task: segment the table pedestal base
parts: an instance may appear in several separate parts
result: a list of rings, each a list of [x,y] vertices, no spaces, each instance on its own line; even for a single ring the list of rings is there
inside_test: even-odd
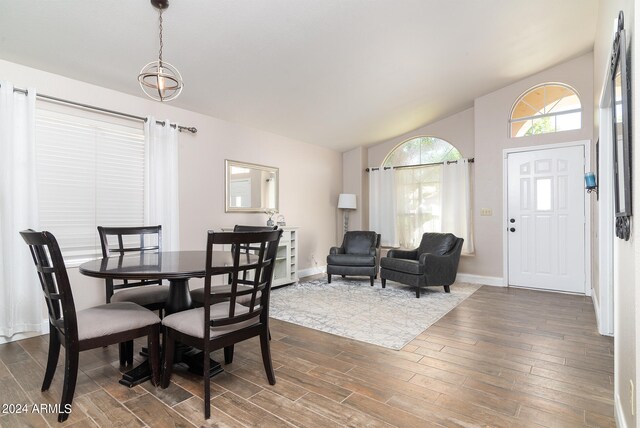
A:
[[[141,364],[129,371],[124,373],[122,377],[119,381],[119,383],[126,386],[130,388],[151,379],[151,368],[148,359],[145,359]]]
[[[174,364],[184,363],[188,366],[191,373],[202,376],[204,368],[203,365],[203,351],[190,347],[185,346],[181,344],[177,344],[174,359]],[[124,373],[119,383],[130,388],[151,379],[151,367],[147,358],[143,362],[129,371]],[[212,377],[224,371],[220,363],[210,358],[209,377]]]

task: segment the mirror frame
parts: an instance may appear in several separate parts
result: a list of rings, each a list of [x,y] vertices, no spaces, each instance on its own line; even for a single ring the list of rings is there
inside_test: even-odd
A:
[[[621,10],[618,19],[618,26],[613,45],[610,70],[612,89],[612,116],[614,165],[615,219],[616,236],[621,239],[629,240],[631,232],[630,220],[632,213],[632,206],[631,147],[631,134],[630,130],[631,116],[630,106],[631,90],[629,66],[626,49],[626,36],[624,28],[624,16]],[[616,84],[620,86],[621,99],[616,99]],[[620,118],[617,114],[616,104],[620,104]]]
[[[225,212],[263,213],[268,209],[273,209],[278,213],[279,207],[279,168],[263,165],[225,159]],[[230,167],[236,167],[261,170],[275,174],[276,183],[275,196],[275,207],[232,207],[229,202],[230,190]]]

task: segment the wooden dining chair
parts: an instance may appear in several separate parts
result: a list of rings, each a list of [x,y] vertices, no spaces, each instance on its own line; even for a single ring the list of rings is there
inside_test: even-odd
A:
[[[162,251],[162,230],[160,225],[156,226],[130,227],[108,227],[98,226],[98,232],[100,239],[103,257],[128,255]],[[161,280],[126,280],[119,281],[112,279],[106,279],[106,303],[115,302],[133,302],[153,311],[157,310],[161,319],[169,293],[169,285],[163,285]],[[120,363],[124,365],[133,363],[133,342],[127,342],[120,345]]]
[[[269,300],[275,260],[282,230],[262,232],[224,232],[220,233],[208,232],[205,272],[204,306],[168,315],[163,320],[163,342],[166,349],[164,353],[162,387],[165,388],[169,386],[173,360],[175,341],[203,350],[204,362],[203,376],[204,386],[204,410],[206,419],[210,418],[210,404],[209,353],[215,350],[225,348],[225,361],[229,353],[232,357],[234,344],[256,336],[260,337],[261,354],[269,384],[274,385],[276,381],[271,359],[269,339]],[[233,263],[223,267],[212,267],[213,248],[215,244],[230,245]],[[212,279],[213,275],[231,275],[231,283],[219,292],[212,292]],[[243,253],[242,248],[248,246],[255,248],[255,254]],[[249,303],[245,305],[238,304],[238,299],[249,297]],[[248,271],[254,271],[248,280],[243,274]]]
[[[243,225],[235,225],[233,232],[260,232],[277,230],[279,226],[265,226]],[[199,288],[190,291],[193,304],[194,307],[202,307],[204,303],[203,293],[204,295],[204,288]],[[221,292],[230,289],[225,285],[219,285],[217,286],[212,286],[212,293]],[[249,245],[241,245],[240,248],[242,253],[246,254],[257,249],[252,247]],[[238,303],[243,304],[249,303],[249,296],[238,297]],[[243,272],[244,279],[246,279],[247,272]],[[231,283],[231,278],[229,275],[228,283]],[[229,360],[227,364],[232,363]],[[214,304],[218,302],[210,302]]]
[[[79,361],[79,352],[135,339],[144,336],[148,337],[149,355],[152,372],[152,383],[157,386],[159,379],[159,347],[160,319],[155,313],[134,303],[128,302],[110,303],[76,311],[72,292],[64,261],[56,239],[51,233],[26,230],[19,233],[28,245],[39,277],[48,310],[50,329],[48,359],[41,391],[49,390],[56,369],[61,345],[65,347],[65,375],[58,422],[63,422],[69,417],[76,384]]]

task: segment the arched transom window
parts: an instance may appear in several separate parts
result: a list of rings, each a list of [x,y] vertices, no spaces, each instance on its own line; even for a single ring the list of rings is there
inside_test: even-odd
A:
[[[446,141],[437,137],[425,136],[421,136],[412,138],[396,146],[387,156],[383,162],[383,167],[391,167],[415,165],[442,162],[452,160],[458,160],[462,157],[459,151],[452,145]]]
[[[559,83],[547,83],[535,87],[521,95],[514,105],[510,119],[510,137],[519,137],[570,130],[580,129],[582,116],[581,103],[577,92],[567,85]]]

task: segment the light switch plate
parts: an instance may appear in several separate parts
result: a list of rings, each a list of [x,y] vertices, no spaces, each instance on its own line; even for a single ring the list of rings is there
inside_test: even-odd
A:
[[[492,209],[490,208],[481,208],[480,213],[481,216],[492,216]]]

